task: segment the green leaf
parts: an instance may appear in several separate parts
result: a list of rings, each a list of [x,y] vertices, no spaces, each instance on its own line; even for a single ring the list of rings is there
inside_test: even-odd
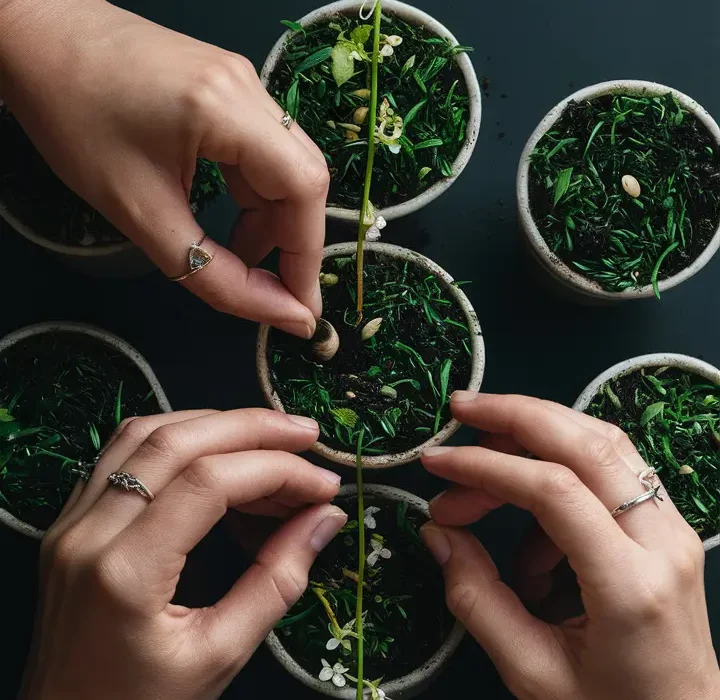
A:
[[[692,494],[692,498],[695,504],[698,508],[700,510],[706,515],[710,515],[710,512],[703,502],[694,494]]]
[[[331,413],[337,422],[344,426],[352,429],[356,426],[358,419],[358,414],[350,408],[340,408],[336,409],[331,409]]]
[[[444,362],[441,368],[440,375],[440,388],[441,394],[440,403],[441,407],[446,402],[450,373],[452,364],[452,360],[448,358]]]
[[[299,81],[297,78],[291,85],[287,92],[286,107],[292,118],[296,120],[298,115],[299,109],[300,94],[299,91]]]
[[[296,75],[322,63],[330,57],[333,51],[333,47],[324,47],[306,57],[294,71]]]
[[[358,25],[351,33],[351,37],[352,41],[362,46],[367,42],[371,35],[373,30],[373,26],[368,24],[364,24],[362,25]]]
[[[611,387],[609,383],[606,383],[604,387],[604,391],[613,405],[619,410],[623,409],[622,408],[622,404],[619,398],[616,394]]]
[[[293,31],[300,32],[305,32],[304,28],[298,23],[293,21],[287,20],[281,20],[281,24],[287,27]]]
[[[0,422],[10,422],[14,421],[14,420],[13,416],[9,413],[8,409],[2,408],[0,408]]]
[[[415,145],[414,148],[415,151],[427,148],[442,146],[444,142],[442,139],[436,138],[432,138],[434,139],[429,139],[421,142]]]
[[[340,42],[331,50],[332,66],[332,73],[336,83],[339,87],[352,78],[354,71],[354,59],[350,56],[354,49],[354,45],[348,42]]]
[[[680,241],[675,241],[664,251],[658,259],[651,276],[651,279],[655,295],[659,300],[661,295],[659,289],[658,277],[661,266],[667,256],[680,245]]]
[[[118,391],[116,398],[115,409],[115,419],[116,425],[119,425],[122,419],[122,396],[124,381],[120,380]]]
[[[658,402],[648,406],[643,413],[640,422],[642,427],[644,427],[651,421],[658,416],[662,417],[667,402]]]
[[[419,181],[422,181],[432,170],[432,168],[426,166],[422,168],[419,172],[418,177]]]
[[[371,366],[368,371],[367,373],[368,377],[373,377],[377,376],[382,373],[382,368],[378,366]]]
[[[401,76],[403,76],[411,70],[415,66],[416,60],[416,56],[414,53],[406,62],[403,67],[401,71]]]
[[[555,186],[554,201],[553,206],[555,206],[566,193],[569,187],[573,172],[573,167],[562,170],[558,176]]]
[[[404,120],[404,125],[405,127],[416,117],[418,113],[427,103],[427,99],[423,99],[411,108],[407,114]]]

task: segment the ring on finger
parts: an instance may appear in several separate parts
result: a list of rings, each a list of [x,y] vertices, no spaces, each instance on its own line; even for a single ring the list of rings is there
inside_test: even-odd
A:
[[[107,478],[108,482],[113,486],[128,491],[135,491],[152,503],[155,497],[152,492],[146,487],[144,483],[130,473],[122,471],[110,473]]]
[[[638,479],[642,485],[646,488],[646,491],[638,496],[623,503],[611,511],[612,518],[616,518],[623,513],[638,505],[647,501],[656,499],[662,501],[663,499],[659,494],[661,486],[658,479],[654,468],[649,468],[638,474]]]

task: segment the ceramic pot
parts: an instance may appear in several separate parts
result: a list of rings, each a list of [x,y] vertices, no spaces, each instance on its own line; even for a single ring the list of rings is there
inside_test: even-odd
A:
[[[46,322],[27,326],[10,333],[0,340],[0,355],[18,343],[37,335],[61,332],[67,332],[83,334],[102,342],[126,357],[137,367],[147,380],[153,391],[162,412],[168,412],[172,410],[166,395],[156,376],[148,363],[139,352],[124,340],[105,330],[81,323],[69,322]],[[45,532],[27,523],[20,520],[0,507],[0,523],[5,524],[20,533],[36,539],[41,539]]]
[[[382,684],[382,688],[388,697],[394,700],[405,700],[415,697],[426,689],[440,673],[461,642],[465,633],[464,627],[456,621],[450,633],[441,646],[421,667],[406,675]],[[324,682],[300,666],[285,649],[276,633],[272,632],[266,639],[266,644],[274,656],[289,673],[305,685],[321,694],[340,700],[354,700],[357,695],[354,687],[337,688],[332,683]],[[429,519],[428,502],[410,493],[396,488],[373,484],[366,484],[363,489],[364,496],[373,496],[393,503],[407,502],[410,508]],[[353,484],[342,486],[337,498],[353,498],[357,493],[357,487]]]
[[[552,252],[539,230],[532,214],[529,190],[530,162],[531,156],[539,142],[561,117],[569,103],[591,100],[614,93],[619,93],[658,96],[672,93],[683,107],[705,126],[720,147],[720,129],[708,112],[691,98],[672,88],[651,82],[635,80],[618,80],[592,85],[569,96],[553,108],[540,123],[529,139],[521,156],[517,177],[516,190],[519,221],[522,234],[532,256],[544,271],[576,299],[588,303],[607,303],[653,297],[655,293],[651,284],[618,292],[605,291],[599,284],[569,266]],[[686,268],[666,279],[659,281],[659,292],[664,292],[691,278],[707,264],[720,247],[720,221],[716,233],[700,256]]]
[[[453,175],[439,181],[415,197],[398,205],[382,208],[381,213],[386,220],[390,221],[417,211],[437,198],[452,185],[470,160],[478,137],[481,120],[481,92],[476,73],[470,58],[465,52],[454,57],[463,75],[467,94],[469,98],[469,114],[465,142],[453,165]],[[387,14],[392,14],[413,25],[421,25],[437,36],[446,39],[455,45],[459,43],[452,33],[443,25],[431,16],[412,6],[396,0],[383,0],[383,11]],[[327,19],[339,13],[357,16],[364,4],[366,11],[371,4],[360,0],[342,0],[320,7],[298,21],[303,26],[309,26]],[[260,78],[266,88],[282,54],[286,43],[294,32],[286,31],[272,48],[262,68]],[[328,205],[327,214],[329,218],[354,222],[359,222],[360,211]]]
[[[484,372],[485,360],[485,351],[482,333],[477,316],[467,297],[460,288],[452,284],[454,279],[435,263],[418,253],[398,246],[382,243],[365,243],[365,250],[402,260],[407,260],[434,275],[448,294],[462,311],[465,323],[470,330],[472,360],[471,377],[465,390],[479,392]],[[401,453],[363,457],[363,463],[366,468],[388,468],[408,463],[416,459],[424,449],[443,444],[456,432],[461,424],[453,418],[433,437],[416,447]],[[256,359],[258,376],[265,399],[271,408],[285,412],[282,401],[272,385],[268,361],[268,342],[272,327],[263,324],[259,331],[256,350]],[[320,442],[316,442],[311,449],[316,453],[338,464],[354,467],[356,462],[355,454],[331,448]],[[347,242],[328,246],[324,250],[324,259],[342,256],[353,256],[356,251],[356,243]]]
[[[630,358],[611,367],[594,379],[582,392],[572,408],[584,412],[605,383],[615,378],[649,367],[670,367],[694,374],[720,386],[720,369],[698,359],[681,354],[663,353],[656,353]],[[720,545],[720,533],[703,541],[706,552]]]

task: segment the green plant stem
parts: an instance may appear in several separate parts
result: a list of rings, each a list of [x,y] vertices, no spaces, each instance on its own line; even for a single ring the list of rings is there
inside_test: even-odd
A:
[[[377,124],[378,104],[378,73],[381,12],[381,0],[376,0],[374,15],[373,47],[371,73],[371,91],[368,115],[368,151],[363,196],[360,213],[357,248],[357,310],[358,324],[362,321],[363,313],[363,272],[365,235],[369,227],[365,222],[367,210],[369,204],[375,153],[375,129]]]
[[[358,509],[358,571],[356,601],[357,663],[358,678],[356,700],[363,700],[364,656],[363,615],[363,593],[366,551],[365,542],[364,503],[363,488],[362,463],[362,449],[364,434],[364,427],[360,432],[357,445],[356,464],[357,499]]]
[[[314,586],[313,585],[312,590],[319,599],[328,616],[333,629],[338,636],[341,635],[342,631],[335,615],[329,602],[326,598],[323,591],[318,587]]]

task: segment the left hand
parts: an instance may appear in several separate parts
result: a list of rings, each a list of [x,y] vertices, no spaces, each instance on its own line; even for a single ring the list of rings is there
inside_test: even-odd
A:
[[[41,555],[41,600],[33,649],[21,697],[36,700],[158,700],[208,700],[218,697],[274,626],[306,589],[308,572],[316,556],[346,522],[346,513],[328,503],[338,492],[340,477],[287,452],[308,449],[318,437],[315,422],[261,408],[226,412],[189,411],[125,421],[103,454],[89,482],[75,488],[64,510],[43,541]],[[254,563],[223,599],[209,608],[193,609],[171,603],[187,555],[229,508],[255,514],[286,517],[304,507],[263,544]],[[136,492],[125,492],[107,484],[108,474],[124,470],[136,477],[156,496],[151,502]]]

